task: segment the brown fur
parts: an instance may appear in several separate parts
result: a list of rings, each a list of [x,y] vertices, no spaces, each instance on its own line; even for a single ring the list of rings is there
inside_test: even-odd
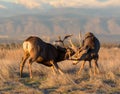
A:
[[[92,59],[94,62],[94,66],[95,70],[94,68],[94,74],[96,74],[96,70],[99,74],[99,67],[97,62],[99,57],[98,53],[100,48],[100,43],[98,39],[92,34],[94,33],[89,32],[87,33],[86,33],[84,38],[82,47],[80,48],[79,49],[73,57],[72,55],[72,59],[75,59],[80,61],[84,61],[82,64],[80,70],[79,71],[80,73],[83,68],[85,64],[85,61],[89,61],[90,70],[91,72],[91,66],[92,68],[91,63]],[[76,64],[79,62],[76,62],[72,64]]]
[[[63,73],[61,69],[59,67],[57,63],[58,62],[63,60],[67,58],[66,57],[67,49],[65,48],[59,47],[61,46],[56,46],[56,47],[49,43],[44,42],[44,41],[39,38],[34,36],[31,36],[28,38],[23,42],[24,46],[24,55],[22,61],[20,65],[20,76],[22,77],[23,68],[25,63],[28,58],[29,58],[29,63],[28,61],[29,66],[30,76],[32,79],[32,73],[31,64],[34,62],[38,62],[36,63],[42,64],[49,67],[53,68],[53,67],[57,69],[60,73]],[[26,44],[24,43],[27,42]]]

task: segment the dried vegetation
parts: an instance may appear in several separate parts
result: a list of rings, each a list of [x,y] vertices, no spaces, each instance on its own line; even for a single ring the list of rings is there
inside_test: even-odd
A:
[[[54,75],[51,70],[50,68],[40,64],[35,63],[34,62],[32,67],[33,69],[33,79],[30,79],[28,69],[27,62],[24,69],[24,77],[22,78],[19,77],[19,65],[21,58],[22,54],[23,56],[23,51],[20,47],[13,49],[1,49],[0,52],[0,94],[84,94],[88,93],[100,94],[107,94],[105,93],[112,94],[119,94],[120,92],[120,48],[116,47],[110,48],[105,47],[101,47],[99,54],[100,56],[98,63],[100,66],[101,73],[95,77],[94,76],[90,78],[88,73],[89,67],[87,63],[86,64],[84,69],[81,74],[77,74],[75,73],[79,70],[81,63],[80,63],[77,65],[72,65],[72,61],[68,61],[66,60],[62,62],[58,63],[65,73],[65,75],[59,75],[61,74]]]

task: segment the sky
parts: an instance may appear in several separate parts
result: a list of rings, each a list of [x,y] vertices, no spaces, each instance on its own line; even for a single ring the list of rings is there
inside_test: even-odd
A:
[[[79,7],[83,7],[88,8],[86,7],[91,8],[97,8],[95,7],[99,8],[103,8],[114,7],[120,7],[120,0],[0,0],[1,1],[13,3],[20,5],[22,5],[29,9],[37,8],[41,8],[46,5],[56,8],[65,7],[71,7],[75,8]],[[0,3],[0,8],[7,8],[7,6],[5,6],[1,4]]]

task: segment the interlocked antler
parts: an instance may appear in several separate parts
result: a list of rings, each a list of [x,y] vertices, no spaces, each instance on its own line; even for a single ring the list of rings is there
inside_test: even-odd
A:
[[[77,47],[73,44],[71,39],[70,38],[69,42],[71,46],[70,48],[75,52],[77,51]]]
[[[56,42],[60,42],[64,45],[63,46],[65,46],[64,43],[64,41],[68,38],[72,36],[72,34],[68,35],[66,35],[63,39],[63,41],[60,36],[58,36],[58,40],[54,41]]]

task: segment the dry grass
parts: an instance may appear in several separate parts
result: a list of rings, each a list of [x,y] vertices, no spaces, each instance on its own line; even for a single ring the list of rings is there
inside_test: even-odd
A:
[[[64,61],[59,63],[59,65],[63,70],[65,73],[65,75],[59,75],[61,74],[54,75],[51,70],[50,68],[46,67],[43,65],[35,63],[33,63],[33,66],[32,66],[34,78],[33,79],[29,79],[27,63],[26,64],[24,70],[24,78],[20,78],[19,75],[19,63],[23,54],[23,53],[22,49],[6,50],[0,50],[0,94],[84,94],[88,93],[101,94],[109,93],[114,94],[119,94],[120,92],[120,61],[119,63],[120,55],[120,49],[116,48],[109,48],[111,49],[105,48],[101,48],[100,51],[100,58],[98,62],[100,67],[101,73],[95,77],[93,77],[90,79],[88,71],[88,64],[86,61],[86,65],[83,71],[82,70],[82,74],[78,75],[75,73],[78,71],[81,64],[80,62],[78,65],[72,65],[72,62],[70,61]]]

